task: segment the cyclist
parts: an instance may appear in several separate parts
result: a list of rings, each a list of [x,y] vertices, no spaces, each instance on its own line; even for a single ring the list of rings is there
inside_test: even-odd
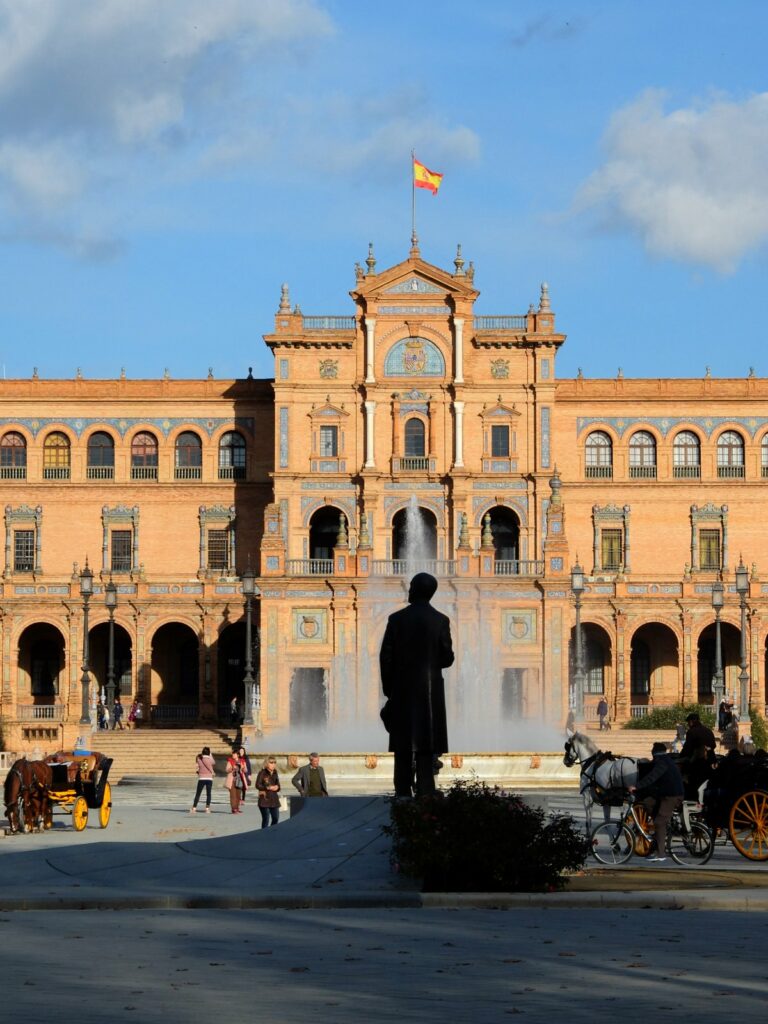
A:
[[[652,749],[652,761],[638,763],[639,775],[637,786],[630,787],[630,792],[636,792],[641,795],[643,802],[654,821],[656,838],[656,848],[654,854],[647,859],[653,862],[662,862],[666,860],[667,840],[667,833],[669,822],[675,810],[680,806],[684,793],[684,784],[679,769],[667,750],[667,745],[662,742],[654,742]]]

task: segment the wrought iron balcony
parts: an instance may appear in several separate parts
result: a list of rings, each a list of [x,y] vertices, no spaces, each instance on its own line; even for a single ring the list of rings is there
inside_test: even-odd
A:
[[[612,465],[585,465],[585,474],[586,478],[612,479],[613,475],[613,469]]]
[[[629,474],[630,478],[639,479],[656,479],[657,475],[657,469],[656,465],[629,465]]]
[[[87,479],[94,479],[103,480],[114,479],[114,466],[86,466],[86,475]]]
[[[0,469],[0,479],[16,479],[25,480],[27,477],[27,466],[2,466]]]
[[[700,465],[675,465],[673,468],[673,477],[680,479],[699,479],[701,475],[701,469]]]
[[[742,479],[745,475],[745,467],[742,465],[718,465],[718,478],[725,479]]]

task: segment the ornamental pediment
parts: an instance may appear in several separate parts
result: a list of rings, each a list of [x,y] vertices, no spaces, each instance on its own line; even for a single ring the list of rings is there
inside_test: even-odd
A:
[[[412,276],[386,289],[381,293],[385,295],[424,294],[434,295],[444,293],[444,289],[440,288],[428,281],[416,276]]]
[[[309,414],[312,419],[320,418],[333,419],[337,420],[341,418],[349,416],[349,414],[344,408],[343,404],[339,407],[332,404],[328,395],[325,404],[319,407],[313,405]]]

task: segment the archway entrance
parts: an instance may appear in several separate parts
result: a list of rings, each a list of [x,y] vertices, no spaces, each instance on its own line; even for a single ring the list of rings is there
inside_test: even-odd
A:
[[[681,691],[679,676],[679,661],[677,640],[671,628],[661,623],[647,623],[637,629],[632,637],[631,646],[630,681],[631,705],[639,708],[638,713],[642,713],[642,707],[651,704],[673,704],[679,699]]]
[[[326,506],[317,510],[310,519],[309,542],[309,558],[314,559],[332,559],[340,529],[342,512],[334,506]]]
[[[245,667],[245,623],[237,622],[226,627],[219,635],[217,649],[218,693],[219,717],[229,722],[230,716],[230,706],[233,698],[237,698],[240,708],[244,709],[245,697],[244,681]],[[256,673],[257,663],[253,660],[253,672]]]
[[[584,708],[589,717],[595,717],[595,710],[601,696],[608,694],[610,689],[610,672],[612,661],[611,642],[610,637],[604,628],[597,624],[588,622],[581,622],[584,677]],[[572,627],[569,645],[569,664],[570,692],[572,700],[575,693],[575,627]]]
[[[714,700],[713,686],[716,668],[716,624],[713,622],[702,631],[699,637],[697,667],[697,698],[699,703],[712,704]],[[724,692],[738,705],[739,686],[738,677],[740,669],[739,660],[740,630],[732,624],[721,621],[721,645],[724,687]]]
[[[404,561],[418,570],[420,563],[435,560],[437,556],[437,521],[434,513],[412,501],[409,505],[397,512],[392,519],[392,559]]]
[[[109,623],[104,621],[89,631],[89,665],[92,676],[92,685],[96,685],[98,695],[106,694],[108,678],[109,646]],[[114,623],[114,660],[115,694],[120,695],[123,702],[132,695],[132,648],[130,636],[123,626]]]
[[[53,704],[59,693],[60,674],[65,665],[65,641],[60,631],[55,627],[47,623],[37,623],[29,626],[23,631],[19,639],[18,665],[23,677],[23,694],[32,698],[32,704],[39,705]]]
[[[290,726],[295,727],[323,728],[327,725],[328,709],[328,699],[325,670],[317,667],[301,667],[294,670],[290,685]]]
[[[484,528],[487,515],[489,522],[493,544],[495,561],[519,561],[519,519],[513,511],[503,506],[496,506],[487,512],[483,519]]]
[[[152,718],[155,723],[194,721],[198,715],[199,691],[199,643],[197,635],[190,627],[182,623],[169,623],[160,627],[152,638]]]

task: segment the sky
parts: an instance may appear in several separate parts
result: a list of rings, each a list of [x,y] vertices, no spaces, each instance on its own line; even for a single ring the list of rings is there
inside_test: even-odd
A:
[[[559,329],[569,336],[558,358],[558,375],[648,377],[725,376],[768,375],[765,335],[768,220],[768,5],[761,0],[552,0],[441,0],[436,4],[330,0],[0,0],[0,361],[5,377],[90,377],[175,377],[272,375],[272,361],[261,336],[272,329],[283,281],[306,315],[350,315],[354,270],[372,241],[380,270],[407,257],[411,226],[410,152],[445,177],[438,195],[417,194],[417,228],[424,259],[450,269],[458,242],[475,265],[479,315],[524,313],[546,279]]]

